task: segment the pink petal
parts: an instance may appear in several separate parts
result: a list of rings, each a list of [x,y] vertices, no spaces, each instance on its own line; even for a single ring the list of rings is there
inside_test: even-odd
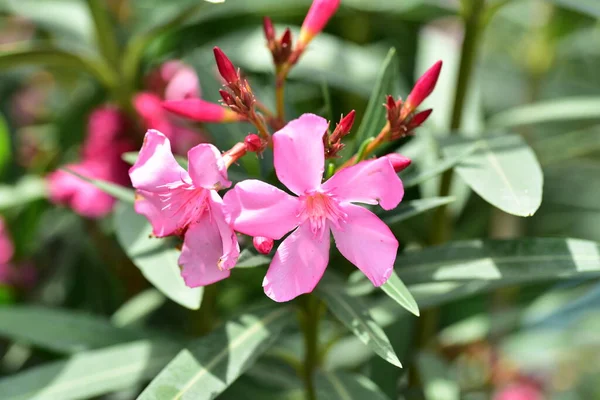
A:
[[[222,106],[218,104],[199,99],[187,99],[183,100],[164,101],[163,107],[167,110],[180,116],[201,122],[213,123],[217,123],[238,121],[244,118],[230,109]]]
[[[280,302],[288,301],[302,294],[312,292],[321,278],[328,264],[329,256],[330,238],[328,233],[321,238],[313,235],[308,224],[303,224],[282,242],[277,251],[263,281],[263,285],[266,295],[275,301]]]
[[[277,240],[297,226],[298,222],[297,217],[300,201],[279,189],[261,181],[255,180],[246,180],[239,183],[231,190],[226,193],[224,200],[226,212],[235,230],[251,236],[262,236],[272,238]]]
[[[164,205],[161,201],[158,193],[155,193],[138,190],[136,193],[136,199],[134,204],[134,208],[137,213],[147,217],[153,228],[153,235],[157,237],[164,237],[172,234],[179,228],[180,218],[175,218],[169,214],[162,211]]]
[[[219,150],[213,144],[200,144],[192,148],[188,153],[189,168],[189,173],[195,185],[207,189],[211,189],[218,190],[229,187],[231,183],[227,178],[227,168]]]
[[[130,169],[129,173],[133,186],[137,189],[148,191],[156,191],[165,185],[184,180],[189,180],[189,175],[176,161],[171,151],[170,142],[161,132],[154,130],[149,130],[146,134],[142,148],[135,163]]]
[[[0,265],[4,264],[9,262],[14,254],[14,246],[4,223],[4,221],[0,216]]]
[[[104,106],[95,109],[89,116],[85,142],[82,149],[83,158],[87,158],[102,157],[105,153],[113,150],[113,146],[117,141],[121,141],[126,134],[132,129],[132,125],[125,114],[115,107],[111,106]]]
[[[211,217],[217,225],[223,245],[223,250],[222,255],[219,261],[219,267],[222,269],[230,269],[234,267],[240,254],[240,250],[236,234],[225,218],[223,201],[216,191],[210,191],[210,207]]]
[[[336,245],[341,254],[361,270],[371,281],[375,286],[379,286],[386,282],[393,270],[398,247],[398,242],[388,227],[373,213],[362,207],[350,204],[344,204],[343,209],[348,215],[346,223],[342,224],[341,229],[331,226]]]
[[[375,204],[379,203],[381,207],[387,210],[395,208],[403,198],[404,192],[403,186],[393,167],[388,158],[383,157],[375,160],[369,160],[361,162],[353,166],[345,168],[338,172],[330,179],[323,184],[323,189],[330,191],[342,201]]]
[[[315,190],[320,186],[324,169],[324,153],[323,136],[327,129],[329,123],[323,118],[313,114],[304,114],[297,119],[290,121],[286,126],[273,135],[274,151],[274,163],[277,176],[284,185],[297,195],[301,195],[308,191]]]
[[[204,214],[197,223],[190,226],[185,235],[184,241],[181,254],[179,258],[179,264],[182,268],[181,274],[187,286],[192,287],[205,286],[229,277],[230,271],[226,269],[221,270],[218,266],[219,261],[223,253],[223,245],[218,225],[210,218],[208,214]]]
[[[200,90],[199,81],[196,73],[193,68],[185,64],[181,63],[180,67],[172,76],[166,86],[164,94],[165,100],[177,100],[191,98],[200,98]]]

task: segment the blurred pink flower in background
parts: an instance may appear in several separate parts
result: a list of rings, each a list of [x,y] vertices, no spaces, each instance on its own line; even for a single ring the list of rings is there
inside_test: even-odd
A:
[[[527,380],[522,380],[511,384],[501,389],[494,395],[493,400],[544,400],[545,397],[540,389],[539,385],[536,384]]]
[[[116,108],[111,106],[105,106],[95,110],[90,116],[88,124],[87,135],[82,147],[82,161],[69,165],[65,167],[86,177],[109,181],[117,184],[129,186],[128,173],[128,166],[121,158],[122,153],[135,149],[135,145],[128,139],[126,135],[132,126],[125,115]],[[92,218],[101,218],[111,211],[115,203],[115,199],[91,184],[63,170],[58,170],[48,175],[48,179],[50,200],[57,204],[67,205],[80,215]]]
[[[9,262],[12,258],[14,254],[14,248],[13,243],[9,235],[3,219],[0,216],[0,264],[5,264]]]
[[[4,221],[0,216],[0,285],[7,285],[27,289],[32,287],[37,280],[37,272],[34,266],[28,263],[17,265],[11,262],[14,255],[14,246],[4,222]]]

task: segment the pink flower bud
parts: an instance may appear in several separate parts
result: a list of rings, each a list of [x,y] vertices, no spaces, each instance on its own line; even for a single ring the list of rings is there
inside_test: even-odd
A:
[[[355,118],[355,110],[352,110],[352,111],[342,118],[339,124],[339,127],[340,131],[344,134],[348,134],[352,128]]]
[[[393,167],[396,173],[400,172],[405,169],[411,164],[411,160],[409,158],[397,153],[391,153],[384,156],[385,157],[389,160]]]
[[[266,255],[270,253],[273,247],[274,241],[273,239],[268,238],[260,236],[255,236],[253,239],[253,244],[255,248],[259,253],[264,254]]]
[[[243,119],[243,117],[233,111],[218,104],[209,102],[201,99],[185,99],[187,100],[171,101],[162,102],[164,108],[171,112],[186,118],[201,122],[214,123],[220,123],[238,121]]]
[[[418,127],[424,123],[429,117],[431,114],[433,110],[431,109],[427,109],[425,110],[420,112],[414,115],[412,119],[410,121],[408,125],[408,129],[409,131],[414,129]]]
[[[220,74],[226,82],[230,84],[238,82],[239,78],[235,68],[233,64],[220,48],[214,46],[213,50],[218,69]]]
[[[442,61],[438,61],[418,79],[413,89],[407,98],[403,109],[402,116],[404,118],[413,111],[431,94],[434,89],[440,74],[442,66]]]
[[[254,152],[259,152],[263,150],[264,149],[263,140],[256,134],[250,134],[245,138],[244,142],[246,146],[247,151]]]
[[[275,32],[271,19],[268,17],[264,17],[263,20],[263,26],[265,37],[266,38],[268,43],[270,43],[275,40]]]
[[[302,25],[300,35],[298,42],[298,47],[301,48],[305,47],[316,35],[322,31],[330,19],[337,10],[340,4],[341,0],[314,0]]]

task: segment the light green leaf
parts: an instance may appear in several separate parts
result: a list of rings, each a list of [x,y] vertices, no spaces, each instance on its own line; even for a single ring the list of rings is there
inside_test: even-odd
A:
[[[224,390],[249,368],[254,362],[275,340],[282,329],[293,320],[294,315],[287,306],[273,306],[246,313],[226,323],[223,327],[200,339],[180,352],[150,384],[139,397],[138,400],[173,400],[186,398],[196,400],[213,399]]]
[[[400,204],[393,213],[390,213],[389,217],[383,218],[384,222],[391,227],[412,217],[427,211],[452,202],[456,199],[453,197],[436,197],[432,198],[422,199],[417,200],[407,201]]]
[[[334,372],[318,372],[315,376],[314,382],[315,390],[318,399],[337,400],[362,400],[366,399],[375,400],[388,400],[388,397],[370,380],[365,376],[338,371]]]
[[[345,291],[343,287],[335,283],[330,283],[326,281],[321,283],[318,287],[318,294],[325,302],[332,313],[350,330],[364,343],[374,351],[381,357],[395,366],[402,367],[387,337],[381,328],[372,317],[367,307],[360,298],[350,296]]]
[[[256,254],[256,253],[249,249],[245,249],[241,251],[241,252],[235,267],[238,268],[251,268],[263,266],[267,265],[271,262],[271,258],[265,255],[260,254]]]
[[[135,164],[136,161],[139,155],[139,152],[137,151],[133,151],[131,152],[126,152],[121,155],[121,158],[127,163],[131,165]]]
[[[153,312],[162,306],[166,301],[165,296],[159,291],[155,289],[148,289],[133,297],[124,304],[112,315],[111,320],[114,325],[120,327],[135,324],[145,319]]]
[[[532,146],[542,164],[551,164],[587,155],[600,150],[600,126],[594,126],[594,127],[586,129],[569,132],[548,137],[544,136],[532,143]]]
[[[11,158],[11,144],[10,133],[7,126],[4,118],[2,114],[0,114],[0,176]]]
[[[512,284],[559,279],[566,279],[581,276],[600,276],[600,245],[595,242],[575,239],[553,238],[527,238],[518,240],[495,240],[483,241],[479,240],[455,242],[418,251],[406,253],[396,259],[397,272],[418,300],[419,298],[413,290],[412,285],[419,283],[442,282],[457,284],[461,281],[491,281],[491,283]]]
[[[119,328],[113,325],[107,320],[84,313],[73,311],[65,311],[33,306],[13,306],[9,307],[0,307],[0,336],[16,341],[21,341],[56,352],[65,353],[75,353],[87,350],[104,347],[143,338],[147,336],[138,331]]]
[[[63,68],[67,68],[74,71],[84,71],[90,74],[97,79],[108,88],[114,88],[118,79],[110,68],[102,60],[83,57],[77,54],[55,48],[39,47],[24,47],[0,52],[0,70],[5,69],[12,69],[20,67],[24,65],[35,65],[54,66]]]
[[[510,127],[524,125],[562,121],[566,121],[600,119],[600,98],[596,97],[573,97],[525,105],[521,106],[501,112],[491,117],[488,122],[489,127]]]
[[[82,175],[78,173],[73,170],[67,168],[63,168],[63,170],[91,184],[95,186],[104,192],[123,202],[133,204],[135,197],[135,193],[132,189],[106,181],[101,180],[87,177]]]
[[[394,299],[397,303],[416,316],[420,315],[417,303],[407,288],[402,281],[394,271],[387,282],[380,287],[390,298]]]
[[[148,221],[141,215],[137,214],[131,204],[119,203],[116,209],[114,222],[118,240],[122,247],[133,262],[141,271],[144,276],[158,289],[172,300],[187,308],[198,309],[202,298],[203,288],[190,288],[185,285],[178,266],[179,251],[175,248],[176,244],[168,239],[151,238],[152,228]]]
[[[380,68],[379,73],[375,81],[367,107],[360,125],[354,137],[354,142],[353,151],[347,153],[351,155],[356,151],[358,146],[364,142],[368,138],[375,137],[384,126],[386,122],[386,110],[384,106],[386,95],[394,95],[397,91],[399,75],[399,70],[398,59],[394,48],[391,47]]]
[[[444,154],[451,157],[463,154],[467,148],[477,144],[479,149],[463,159],[461,163],[456,166],[455,170],[468,185],[485,200],[496,207],[508,213],[520,216],[532,216],[541,204],[543,180],[542,172],[534,153],[519,135],[507,134],[479,139],[456,138],[447,142],[443,149]]]
[[[548,0],[559,6],[583,13],[596,18],[600,18],[600,3],[596,0]]]
[[[13,185],[0,185],[0,210],[1,210],[24,205],[30,202],[41,199],[46,197],[46,185],[44,180],[40,177],[31,175],[27,175],[19,180]]]
[[[0,391],[3,400],[64,400],[87,399],[116,391],[130,388],[154,377],[180,350],[182,346],[165,341],[156,341],[143,340],[82,353],[63,361],[51,362],[41,366],[32,368],[12,376],[0,379]]]
[[[423,352],[417,355],[417,366],[423,383],[426,400],[460,400],[460,389],[457,382],[457,378],[456,374],[446,362],[435,354],[430,352]]]

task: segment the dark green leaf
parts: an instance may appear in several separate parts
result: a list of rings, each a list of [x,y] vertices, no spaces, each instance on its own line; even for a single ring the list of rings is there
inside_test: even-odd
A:
[[[92,349],[99,348],[144,338],[143,334],[136,331],[119,328],[113,325],[107,320],[79,312],[55,310],[47,308],[28,306],[14,306],[10,307],[0,307],[0,336],[16,341],[23,341],[50,350],[63,353],[74,353]]]
[[[598,243],[584,240],[556,238],[528,238],[519,240],[495,240],[483,241],[479,240],[456,242],[430,248],[421,251],[411,252],[397,258],[396,262],[398,274],[409,287],[417,299],[419,299],[411,285],[439,281],[457,285],[459,281],[488,281],[505,284],[564,279],[579,276],[600,276],[600,247]]]
[[[451,157],[464,154],[465,150],[476,144],[479,146],[478,150],[467,156],[456,166],[455,170],[468,185],[484,199],[491,204],[508,213],[520,216],[532,216],[541,204],[543,179],[541,168],[533,152],[520,136],[511,134],[477,139],[456,138],[447,142],[443,149],[444,153]]]
[[[271,261],[270,257],[260,254],[255,254],[252,250],[248,249],[244,249],[241,253],[236,264],[236,268],[251,268],[268,265]]]
[[[387,337],[381,328],[375,321],[371,315],[368,308],[361,299],[349,295],[345,292],[344,287],[337,284],[327,282],[323,282],[318,287],[318,294],[325,302],[332,313],[350,330],[364,343],[384,359],[394,365],[401,367],[401,364],[396,355]]]
[[[600,18],[600,3],[595,0],[549,0],[557,5],[576,11],[583,13],[595,18]]]
[[[420,199],[418,200],[406,201],[400,204],[390,216],[383,218],[384,222],[391,227],[412,217],[437,207],[453,202],[456,199],[453,197],[433,197],[435,198]]]
[[[505,127],[562,121],[600,119],[600,98],[596,97],[581,97],[579,98],[566,98],[520,106],[497,114],[490,118],[489,122],[489,126],[494,127]]]
[[[186,286],[181,276],[178,264],[179,252],[176,248],[176,243],[168,239],[151,238],[152,228],[148,221],[143,216],[136,213],[131,204],[120,203],[117,207],[114,221],[118,240],[122,247],[133,262],[142,272],[145,277],[158,289],[172,300],[190,309],[198,309],[202,298],[203,288],[190,288]]]
[[[253,364],[256,359],[273,343],[282,329],[293,320],[293,314],[287,306],[274,306],[246,313],[235,319],[227,322],[223,327],[195,342],[179,353],[140,395],[139,400],[163,400],[188,398],[196,400],[213,399],[230,385]]]
[[[101,180],[87,177],[67,168],[62,168],[67,172],[95,186],[100,189],[104,192],[110,195],[123,202],[129,203],[133,203],[135,198],[135,193],[132,189],[106,181]]]
[[[2,114],[0,114],[0,177],[4,169],[10,160],[12,151],[11,150],[11,143],[10,134],[4,118]]]
[[[133,297],[124,304],[112,315],[111,320],[114,325],[119,326],[126,326],[138,323],[148,317],[153,312],[162,306],[166,301],[165,296],[159,291],[155,289],[148,289]]]
[[[48,363],[0,380],[0,391],[3,400],[64,400],[87,399],[116,391],[130,388],[154,377],[180,350],[182,346],[165,341],[153,341],[143,340],[78,354],[70,359]]]
[[[374,383],[365,376],[338,371],[334,372],[320,372],[315,375],[314,383],[316,394],[318,399],[336,400],[362,400],[366,399],[375,400],[386,400],[388,399]]]

